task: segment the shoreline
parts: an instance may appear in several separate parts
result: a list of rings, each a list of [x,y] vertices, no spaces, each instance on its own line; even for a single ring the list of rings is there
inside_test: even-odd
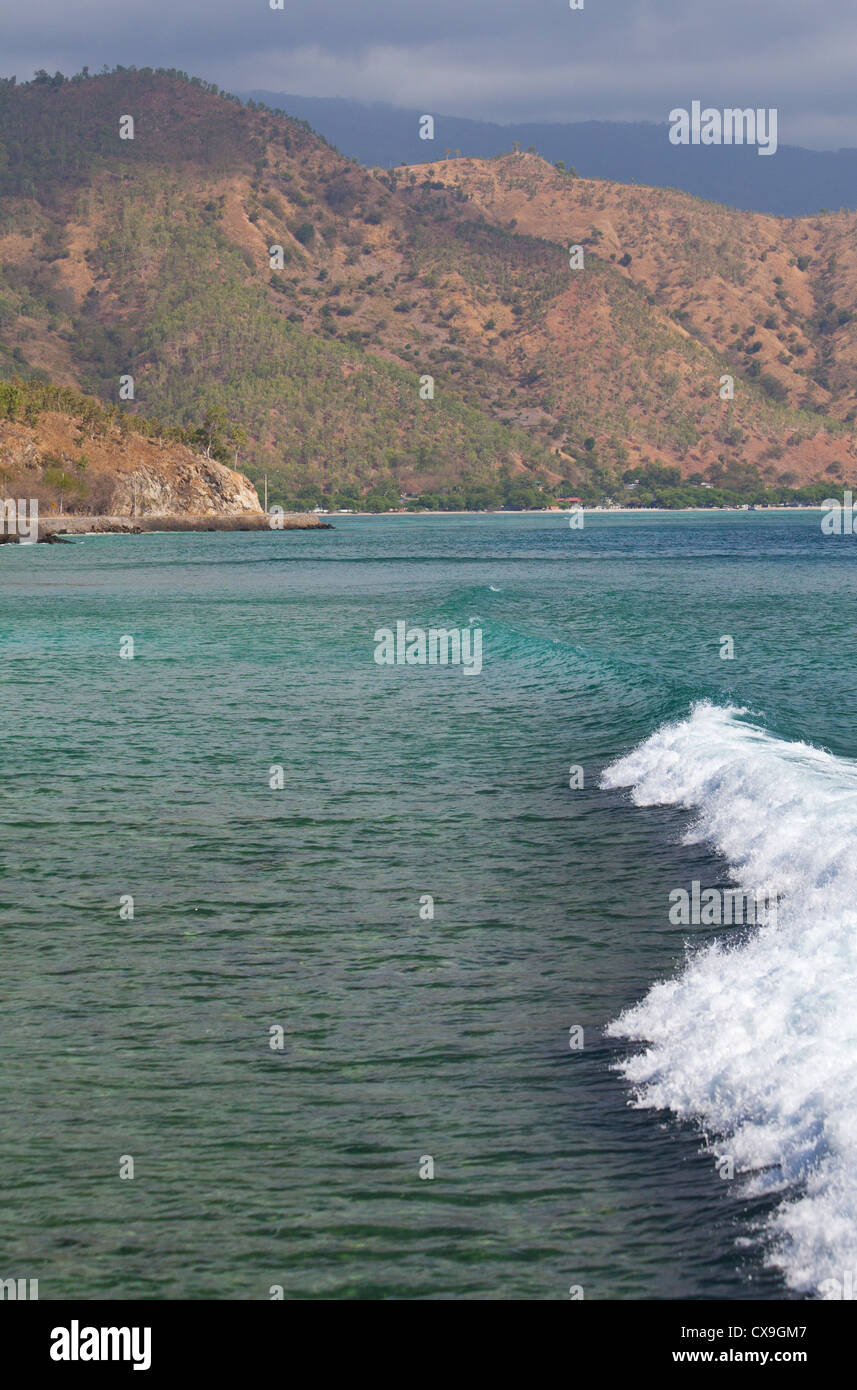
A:
[[[333,529],[332,523],[312,513],[285,513],[277,518],[278,525],[272,526],[270,516],[261,512],[230,515],[153,515],[140,516],[92,515],[40,516],[38,520],[38,543],[63,544],[70,537],[87,535],[112,534],[135,535],[153,533],[208,532],[255,532],[273,530],[306,530]],[[15,543],[20,539],[16,534],[0,534],[0,543]]]
[[[330,511],[321,515],[337,518],[348,517],[393,517],[416,516],[447,517],[452,516],[516,516],[527,515],[544,517],[575,515],[578,510],[586,515],[643,514],[667,515],[725,513],[745,513],[751,515],[788,512],[823,511],[828,510],[820,504],[807,504],[802,506],[730,507],[694,507],[672,508],[642,507],[597,507],[537,509],[451,510],[428,511],[393,510],[384,512],[341,511]]]
[[[697,507],[675,508],[633,507],[456,511],[404,511],[372,512],[286,513],[277,518],[279,525],[271,526],[271,515],[252,513],[229,516],[209,515],[91,516],[80,515],[39,517],[38,544],[68,544],[73,537],[108,535],[128,535],[178,533],[253,532],[284,530],[322,530],[335,529],[330,518],[377,518],[426,517],[432,518],[506,516],[563,517],[574,515],[578,511],[587,516],[631,515],[640,514],[663,516],[670,515],[729,513],[757,516],[763,513],[823,512],[827,509],[820,504],[802,506],[736,507]],[[17,534],[0,533],[0,545],[20,542]]]

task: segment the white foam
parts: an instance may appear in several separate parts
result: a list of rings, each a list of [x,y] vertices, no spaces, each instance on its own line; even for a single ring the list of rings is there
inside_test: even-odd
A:
[[[753,930],[732,929],[733,939],[693,951],[678,978],[654,986],[644,1000],[610,1025],[608,1034],[648,1042],[648,1050],[620,1064],[639,1105],[664,1108],[702,1123],[717,1157],[731,1156],[750,1193],[779,1192],[783,1195],[770,1221],[768,1257],[793,1289],[831,1298],[857,1265],[857,764],[808,745],[780,740],[748,721],[745,710],[698,704],[687,719],[664,727],[604,772],[602,787],[630,787],[636,805],[665,804],[692,808],[697,815],[687,840],[710,842],[728,861],[734,881],[747,892],[771,885],[780,893],[776,924]]]

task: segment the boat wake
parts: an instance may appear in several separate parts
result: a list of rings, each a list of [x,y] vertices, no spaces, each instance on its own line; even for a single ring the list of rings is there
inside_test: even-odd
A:
[[[748,721],[745,710],[697,704],[687,719],[663,727],[603,773],[603,788],[628,787],[637,806],[661,804],[691,808],[696,815],[687,842],[707,841],[728,861],[735,883],[749,893],[762,884],[775,885],[779,898],[776,922],[691,952],[680,976],[654,986],[646,997],[608,1026],[608,1035],[646,1042],[648,1048],[618,1064],[640,1106],[662,1108],[702,1123],[718,1161],[730,1157],[745,1194],[782,1194],[768,1222],[767,1255],[793,1290],[835,1299],[851,1288],[857,1263],[857,764],[808,745],[780,740]]]

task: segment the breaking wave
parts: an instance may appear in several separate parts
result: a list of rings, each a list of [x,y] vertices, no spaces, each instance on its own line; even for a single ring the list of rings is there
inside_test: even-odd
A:
[[[607,1034],[648,1043],[647,1049],[619,1064],[640,1106],[664,1108],[704,1126],[717,1159],[731,1157],[746,1194],[783,1194],[768,1221],[768,1256],[793,1290],[833,1298],[857,1266],[857,764],[809,745],[781,740],[749,721],[746,711],[703,703],[684,720],[666,725],[603,772],[603,788],[630,788],[634,804],[688,807],[696,814],[687,842],[708,842],[728,861],[734,882],[748,892],[773,884],[780,897],[775,923],[691,951],[679,977],[654,986],[644,999],[610,1024]]]

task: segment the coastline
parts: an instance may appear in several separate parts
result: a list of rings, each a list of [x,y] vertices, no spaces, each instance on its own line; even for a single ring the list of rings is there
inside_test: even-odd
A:
[[[106,535],[135,535],[155,533],[254,532],[273,530],[311,530],[334,529],[332,518],[424,517],[443,518],[458,516],[513,516],[562,517],[574,515],[578,509],[585,515],[673,515],[724,513],[745,513],[751,517],[763,513],[824,512],[825,508],[818,504],[798,507],[776,506],[752,509],[745,507],[694,507],[678,508],[628,507],[560,509],[469,511],[417,511],[403,510],[380,512],[351,511],[322,513],[283,513],[275,527],[271,525],[272,518],[260,512],[235,515],[148,515],[140,517],[108,515],[90,516],[75,514],[63,516],[40,516],[38,524],[38,543],[66,544],[72,537]],[[18,542],[18,535],[0,533],[0,544]]]
[[[654,507],[601,507],[520,509],[464,510],[391,510],[382,512],[348,511],[329,511],[320,515],[334,517],[380,517],[427,516],[436,517],[459,516],[513,516],[528,515],[545,517],[574,515],[581,510],[585,515],[644,514],[668,515],[726,513],[744,513],[755,516],[766,513],[776,513],[822,511],[828,510],[820,504],[807,504],[799,506],[733,507],[684,507],[680,508]]]
[[[271,526],[271,517],[261,512],[230,515],[150,515],[140,516],[92,515],[40,516],[38,523],[38,543],[63,543],[68,537],[85,535],[162,533],[169,532],[217,532],[333,529],[332,523],[312,513],[285,513],[277,519],[277,526]],[[0,543],[18,541],[17,535],[2,534]]]

